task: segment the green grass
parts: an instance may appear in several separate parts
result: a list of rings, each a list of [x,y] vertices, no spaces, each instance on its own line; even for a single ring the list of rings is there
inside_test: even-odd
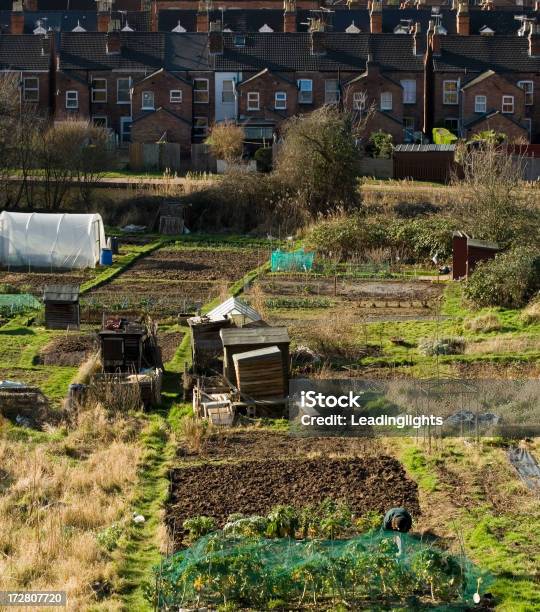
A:
[[[427,458],[424,452],[420,448],[413,446],[409,446],[402,454],[400,458],[409,473],[419,485],[419,486],[430,493],[439,489],[439,483],[437,478],[433,471],[433,465],[432,460]]]

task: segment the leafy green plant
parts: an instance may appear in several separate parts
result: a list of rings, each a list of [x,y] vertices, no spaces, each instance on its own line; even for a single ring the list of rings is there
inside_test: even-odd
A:
[[[257,166],[257,171],[265,173],[272,171],[272,148],[268,147],[261,147],[255,152],[254,156]]]
[[[297,529],[299,525],[299,520],[298,513],[294,507],[285,505],[278,505],[269,513],[266,534],[270,537],[285,537],[294,538]]]
[[[188,541],[194,541],[216,529],[216,522],[212,517],[202,516],[197,516],[185,520],[182,525],[185,530],[188,531]]]
[[[378,529],[382,526],[383,520],[383,515],[376,511],[368,511],[355,520],[355,526],[359,533],[362,533],[373,530]]]
[[[393,148],[393,139],[392,135],[381,130],[379,130],[371,134],[367,145],[366,146],[366,153],[370,156],[376,158],[389,158],[392,156]]]
[[[113,551],[117,546],[120,538],[124,531],[124,526],[120,523],[114,523],[106,528],[100,531],[96,535],[96,540],[103,548],[109,552]]]
[[[477,307],[499,306],[509,308],[516,308],[523,307],[540,289],[540,252],[538,248],[526,247],[518,247],[511,250],[497,255],[494,259],[478,263],[474,271],[465,284],[464,289],[464,296]]]

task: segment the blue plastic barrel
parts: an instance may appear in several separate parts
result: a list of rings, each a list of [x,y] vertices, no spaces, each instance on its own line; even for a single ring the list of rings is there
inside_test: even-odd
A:
[[[113,261],[113,259],[112,250],[108,248],[101,248],[100,264],[105,266],[112,265]]]

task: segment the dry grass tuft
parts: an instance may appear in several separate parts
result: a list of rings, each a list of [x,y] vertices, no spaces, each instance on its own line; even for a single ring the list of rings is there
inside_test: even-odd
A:
[[[522,312],[520,317],[522,322],[527,325],[528,325],[540,322],[540,298],[537,298],[528,304]]]
[[[499,316],[495,313],[486,313],[466,320],[464,324],[464,328],[470,331],[480,333],[486,333],[494,331],[498,331],[502,329],[502,324]]]

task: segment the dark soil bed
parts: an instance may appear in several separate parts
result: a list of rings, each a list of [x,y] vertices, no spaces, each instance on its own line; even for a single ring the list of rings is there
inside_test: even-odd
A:
[[[416,484],[408,480],[401,465],[393,458],[383,456],[376,459],[327,459],[252,460],[226,464],[211,464],[175,469],[171,475],[172,494],[167,511],[167,524],[176,541],[176,545],[181,545],[183,535],[182,522],[187,518],[199,515],[213,516],[221,527],[230,514],[238,512],[248,514],[265,514],[276,504],[289,504],[299,508],[322,501],[327,497],[346,501],[358,515],[371,510],[383,513],[393,506],[405,506],[415,515],[419,514],[419,504]]]
[[[232,281],[240,278],[249,271],[264,263],[264,256],[256,250],[186,250],[160,249],[139,260],[132,266],[128,273],[131,280],[140,277],[153,277],[158,279],[179,280],[221,280]]]
[[[170,361],[174,356],[184,336],[183,332],[160,332],[158,335],[158,344],[161,350],[163,364]]]
[[[39,356],[39,360],[43,365],[66,366],[79,366],[89,355],[97,350],[97,337],[93,334],[69,334],[56,337],[42,349]]]

